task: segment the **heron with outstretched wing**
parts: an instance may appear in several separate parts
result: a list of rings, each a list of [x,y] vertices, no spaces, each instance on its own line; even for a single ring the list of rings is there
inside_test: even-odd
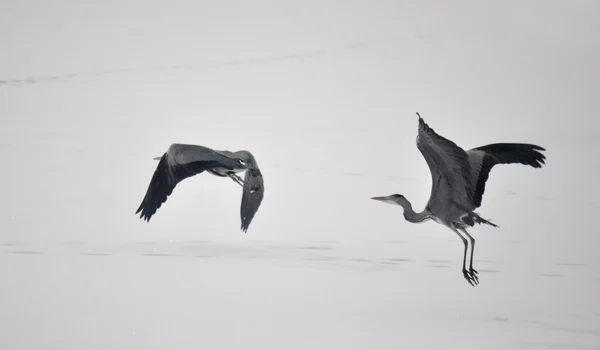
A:
[[[262,174],[252,153],[244,150],[234,152],[214,150],[204,146],[175,143],[171,145],[163,155],[154,159],[159,161],[146,192],[145,196],[135,214],[140,213],[140,217],[147,221],[151,218],[171,194],[177,184],[187,178],[200,174],[205,171],[213,175],[221,177],[229,177],[243,188],[240,210],[241,230],[246,233],[249,226],[260,206],[264,195],[264,184]],[[236,173],[246,172],[243,180]]]
[[[419,212],[414,211],[411,204],[402,194],[371,198],[382,202],[399,205],[403,207],[405,219],[410,222],[417,223],[433,220],[449,228],[459,236],[464,244],[464,249],[462,271],[465,278],[472,286],[478,284],[478,273],[473,267],[473,258],[475,239],[466,231],[466,227],[473,227],[475,223],[490,225],[494,227],[499,227],[473,211],[481,205],[486,183],[492,168],[498,164],[523,164],[539,169],[545,162],[545,157],[540,151],[546,150],[538,145],[519,143],[502,143],[490,144],[465,151],[453,142],[437,134],[418,114],[418,124],[417,147],[427,162],[432,178],[432,186],[429,200],[423,211]],[[468,245],[467,239],[471,244],[469,271],[466,268],[466,264]]]

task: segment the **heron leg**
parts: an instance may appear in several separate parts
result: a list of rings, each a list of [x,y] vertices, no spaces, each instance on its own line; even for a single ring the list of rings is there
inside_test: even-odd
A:
[[[241,185],[243,188],[243,183],[244,183],[243,179],[236,174],[234,173],[228,173],[228,176],[237,183]]]
[[[478,282],[478,278],[466,269],[466,264],[468,245],[467,238],[464,237],[457,229],[452,226],[449,226],[451,229],[453,231],[460,237],[463,242],[464,246],[463,262],[462,271],[464,276],[468,283],[469,283],[473,286],[474,286],[479,283]]]
[[[471,246],[470,269],[471,274],[477,275],[478,273],[478,271],[473,268],[473,261],[474,251],[475,239],[466,231],[467,230],[463,228],[461,229],[460,229],[468,238],[470,240]]]
[[[249,192],[250,193],[255,193],[252,190],[247,188],[244,183],[243,179],[242,179],[237,175],[233,173],[229,173],[228,175],[232,180],[240,185],[244,190]]]
[[[246,189],[244,185],[244,181],[237,175],[233,173],[228,173],[227,175],[235,182],[239,184],[239,185],[245,189]]]

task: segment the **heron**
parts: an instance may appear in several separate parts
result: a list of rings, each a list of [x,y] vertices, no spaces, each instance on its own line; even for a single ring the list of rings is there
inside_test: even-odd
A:
[[[410,201],[400,194],[371,198],[384,203],[402,206],[405,220],[412,223],[421,223],[432,220],[447,227],[459,236],[464,245],[462,272],[465,279],[473,286],[479,284],[478,271],[473,268],[473,258],[475,239],[467,232],[466,227],[472,227],[476,224],[485,224],[498,228],[497,225],[481,217],[475,210],[481,206],[486,184],[491,170],[496,164],[521,164],[530,166],[534,168],[541,168],[545,161],[545,156],[539,152],[546,150],[538,145],[523,143],[501,143],[489,144],[475,148],[466,151],[451,141],[437,134],[421,117],[417,111],[418,121],[418,133],[415,144],[425,159],[431,173],[432,183],[430,197],[423,211],[415,212]],[[468,244],[467,240],[471,243],[469,271],[466,267]]]
[[[151,179],[145,195],[136,213],[140,213],[140,217],[148,222],[151,218],[172,193],[177,184],[185,179],[206,171],[211,174],[220,177],[228,177],[241,186],[243,190],[240,209],[241,229],[246,234],[250,224],[259,208],[264,196],[264,183],[262,174],[252,153],[245,150],[233,152],[222,150],[214,150],[205,146],[175,143],[170,145],[167,151],[160,157],[152,158],[159,161]],[[244,180],[240,178],[236,173],[245,172]]]

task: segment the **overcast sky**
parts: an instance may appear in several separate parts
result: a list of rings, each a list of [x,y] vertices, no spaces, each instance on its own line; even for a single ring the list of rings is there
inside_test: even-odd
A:
[[[431,183],[428,167],[415,146],[418,112],[439,133],[466,148],[494,142],[532,142],[547,148],[548,166],[542,170],[519,166],[496,167],[492,173],[480,213],[500,225],[503,239],[597,241],[587,220],[596,216],[598,189],[594,186],[599,152],[597,139],[600,86],[599,1],[546,2],[536,1],[483,2],[477,1],[166,1],[8,1],[3,1],[0,16],[0,156],[4,165],[0,177],[5,185],[0,217],[10,228],[3,233],[3,240],[165,240],[212,239],[235,240],[387,240],[419,235],[453,237],[439,224],[413,225],[404,222],[399,209],[369,200],[371,196],[404,193],[420,211],[428,199]],[[193,143],[226,150],[247,149],[254,153],[265,177],[265,199],[246,236],[239,231],[239,203],[242,190],[230,180],[204,175],[181,183],[148,225],[134,215],[157,163],[151,158],[162,154],[172,142]],[[477,227],[478,231],[500,234],[490,228]]]

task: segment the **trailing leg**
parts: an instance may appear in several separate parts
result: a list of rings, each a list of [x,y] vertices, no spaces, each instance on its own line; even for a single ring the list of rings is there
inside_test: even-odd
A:
[[[453,231],[460,237],[463,242],[464,246],[463,263],[462,270],[464,277],[473,287],[477,284],[478,284],[478,280],[477,276],[473,274],[466,269],[466,260],[468,245],[467,239],[461,235],[459,231],[455,228],[453,226],[449,226],[452,231]]]
[[[474,249],[475,243],[475,239],[466,231],[467,230],[463,228],[461,229],[460,229],[467,237],[470,241],[471,245],[470,267],[470,269],[469,270],[472,275],[477,275],[478,273],[478,271],[473,268]]]
[[[235,182],[239,184],[244,190],[250,192],[248,193],[253,193],[256,192],[252,190],[247,188],[246,187],[243,180],[240,177],[233,173],[228,173],[227,175]]]

